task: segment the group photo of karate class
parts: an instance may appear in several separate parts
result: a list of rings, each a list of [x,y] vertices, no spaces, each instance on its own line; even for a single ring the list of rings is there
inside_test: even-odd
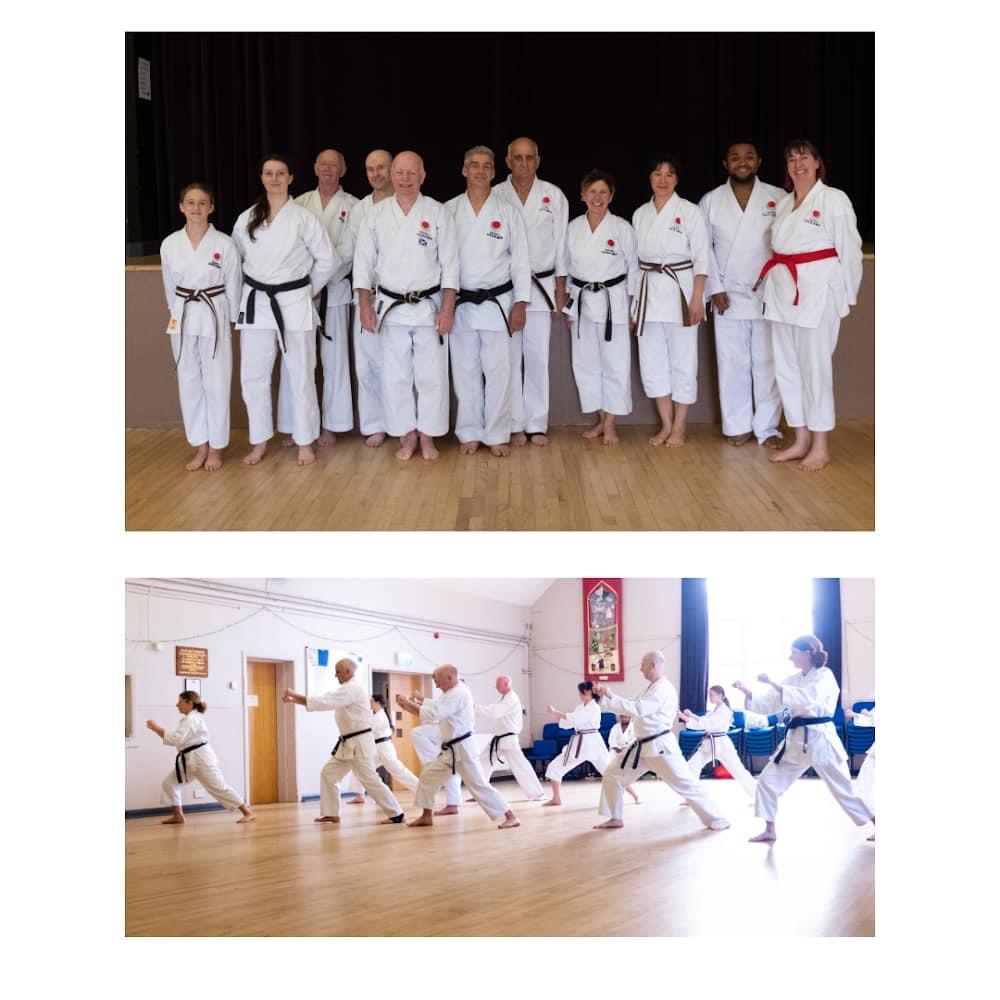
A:
[[[127,578],[125,582],[125,934],[131,937],[518,937],[874,936],[875,583],[872,578],[799,576],[774,570],[749,576],[502,578]]]
[[[588,63],[591,36],[548,32],[162,32],[126,32],[125,525],[127,531],[329,531],[872,532],[875,525],[875,37],[873,32],[605,32]]]

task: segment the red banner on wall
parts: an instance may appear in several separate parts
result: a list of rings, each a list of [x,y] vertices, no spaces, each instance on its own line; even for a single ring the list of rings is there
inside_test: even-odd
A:
[[[624,666],[622,628],[622,578],[584,578],[583,583],[584,662],[584,678],[593,681],[616,682],[624,680]]]

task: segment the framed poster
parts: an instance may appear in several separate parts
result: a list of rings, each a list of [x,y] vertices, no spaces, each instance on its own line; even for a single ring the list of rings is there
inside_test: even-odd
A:
[[[175,650],[175,672],[177,676],[204,678],[208,677],[208,648],[186,647],[177,646]]]
[[[618,682],[624,680],[624,666],[622,628],[622,578],[586,578],[582,580],[583,588],[584,648],[584,676],[586,680]]]

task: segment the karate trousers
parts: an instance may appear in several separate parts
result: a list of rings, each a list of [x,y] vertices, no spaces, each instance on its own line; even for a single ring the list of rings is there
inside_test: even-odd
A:
[[[414,750],[420,760],[423,769],[439,755],[441,750],[440,727],[436,724],[416,726],[411,732],[411,740]],[[449,775],[445,785],[446,805],[451,806],[461,806],[461,779],[457,774]]]
[[[628,415],[632,410],[631,387],[631,338],[627,324],[613,324],[611,342],[604,341],[604,323],[581,318],[570,323],[571,336],[572,368],[580,399],[581,410],[586,414],[601,410],[614,415]]]
[[[327,306],[325,336],[319,336],[319,353],[323,374],[323,384],[321,406],[321,427],[334,432],[347,432],[353,429],[353,404],[349,365],[348,324],[349,304]],[[289,376],[286,361],[283,357],[280,372],[278,403],[278,428],[281,433],[291,433],[294,428],[293,396],[288,385]]]
[[[386,322],[382,328],[382,396],[387,434],[400,438],[414,430],[432,437],[447,435],[449,419],[448,340],[442,345],[433,326],[414,327]]]
[[[803,774],[811,767],[824,782],[840,806],[857,825],[862,826],[873,820],[873,813],[855,792],[845,759],[819,762],[807,758],[790,760],[787,753],[779,763],[771,761],[758,776],[755,806],[755,815],[766,821],[774,821],[777,813],[778,798]]]
[[[321,770],[320,780],[321,790],[320,815],[338,817],[340,813],[340,780],[349,773],[353,773],[367,792],[388,817],[399,815],[403,811],[391,791],[382,781],[376,772],[376,756],[369,757],[364,756],[346,757],[331,757]]]
[[[215,336],[195,336],[170,334],[172,352],[177,368],[179,396],[186,437],[190,445],[197,448],[206,443],[219,451],[228,445],[230,430],[230,392],[232,372],[232,344],[228,322],[215,345]]]
[[[268,441],[274,434],[271,387],[274,362],[278,349],[277,329],[244,328],[241,332],[241,372],[242,394],[248,411],[250,444],[255,445]],[[300,446],[310,445],[319,436],[320,414],[315,385],[316,339],[315,329],[285,331],[284,338],[286,349],[282,362],[288,373],[287,383],[291,409],[289,429],[295,443]]]
[[[386,432],[382,398],[382,359],[383,341],[381,335],[362,330],[360,320],[360,308],[356,306],[354,312],[353,331],[355,364],[357,384],[359,427],[362,435],[369,436],[373,434]]]
[[[577,754],[578,736],[574,735],[563,751],[548,764],[544,777],[550,781],[559,782],[567,772],[588,761],[603,775],[612,757],[600,733],[588,733],[583,735],[578,757]]]
[[[186,769],[182,768],[182,773],[186,773],[188,781],[196,779],[212,797],[227,809],[233,811],[244,805],[244,799],[237,791],[227,784],[219,766],[217,758],[210,746],[206,746],[185,755]],[[176,779],[176,771],[173,767],[161,783],[161,805],[182,807],[181,783]]]
[[[480,752],[479,763],[485,780],[489,782],[494,769],[507,767],[524,793],[531,799],[537,799],[544,795],[543,789],[531,764],[527,761],[519,744],[518,737],[514,735],[505,737],[499,741],[498,747],[500,760],[495,749],[491,763],[490,756],[490,743]]]
[[[455,326],[448,338],[452,380],[457,400],[456,435],[461,443],[477,441],[487,445],[507,444],[511,434],[511,392],[509,336],[505,330],[482,330]]]
[[[728,736],[716,737],[716,758],[752,800],[756,798],[756,783],[753,777],[742,764],[736,749]],[[698,780],[705,765],[713,759],[712,750],[712,741],[706,737],[687,763],[690,770],[696,780]]]
[[[773,436],[781,436],[778,429],[781,413],[781,400],[776,379],[771,335],[764,320],[727,318],[716,311],[713,316],[723,434],[732,438],[752,431],[759,444]]]
[[[861,768],[855,783],[855,792],[873,815],[875,810],[875,761],[874,756],[870,751]]]
[[[401,762],[391,741],[376,744],[377,765],[382,767],[396,780],[411,791],[415,791],[420,780]]]
[[[678,323],[647,322],[644,323],[642,336],[637,337],[641,377],[645,396],[654,399],[670,395],[674,403],[693,404],[697,398],[697,375],[698,363],[697,348],[698,326],[685,327]]]
[[[478,803],[492,820],[503,817],[510,807],[492,786],[485,780],[474,751],[459,744],[454,747],[456,771]],[[452,776],[452,750],[442,750],[441,754],[423,768],[414,797],[415,805],[422,809],[433,809],[435,794]]]
[[[544,433],[548,430],[549,407],[549,352],[552,321],[552,312],[546,311],[527,311],[525,328],[510,337],[511,408],[512,433],[523,432],[529,434]]]

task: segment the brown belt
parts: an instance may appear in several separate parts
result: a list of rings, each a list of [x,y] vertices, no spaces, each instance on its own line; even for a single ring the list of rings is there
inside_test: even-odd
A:
[[[184,317],[187,305],[193,301],[200,301],[205,303],[212,312],[215,330],[212,356],[213,360],[216,354],[219,336],[219,327],[221,318],[214,304],[213,299],[225,293],[225,287],[222,283],[202,289],[191,289],[180,286],[175,287],[175,295],[183,299],[184,303],[179,324],[180,345],[175,363],[175,371],[179,364],[184,344],[183,329]]]
[[[639,260],[639,268],[643,273],[640,283],[638,299],[637,322],[637,334],[641,336],[644,324],[648,293],[647,283],[648,273],[660,273],[668,275],[677,283],[681,301],[682,326],[690,325],[688,304],[676,272],[693,269],[693,262],[689,260],[672,263],[660,263],[648,262]]]

